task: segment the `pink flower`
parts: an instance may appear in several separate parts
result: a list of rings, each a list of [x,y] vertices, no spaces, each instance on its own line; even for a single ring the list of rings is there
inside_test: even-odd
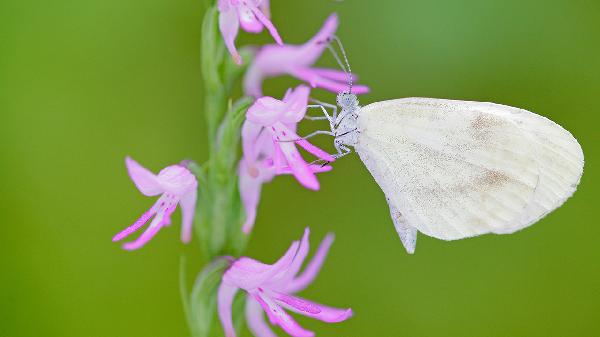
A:
[[[164,226],[169,225],[171,221],[170,217],[179,203],[182,210],[182,226],[181,239],[185,244],[191,240],[192,224],[195,208],[197,192],[197,181],[194,175],[186,168],[180,165],[174,165],[164,168],[157,176],[127,156],[126,163],[129,175],[141,193],[147,196],[161,195],[157,202],[133,224],[113,237],[112,242],[120,241],[142,227],[150,218],[154,217],[148,228],[135,241],[124,244],[123,249],[134,250],[143,246]]]
[[[265,311],[272,325],[278,325],[288,334],[295,337],[305,337],[314,336],[313,332],[303,329],[284,309],[329,323],[341,322],[352,316],[352,310],[334,308],[315,303],[293,295],[307,287],[316,277],[325,259],[333,240],[333,235],[328,235],[321,243],[315,255],[303,272],[299,273],[302,265],[309,251],[309,230],[307,227],[301,242],[295,241],[282,258],[272,265],[268,265],[246,257],[236,260],[224,274],[218,292],[218,313],[227,337],[236,337],[232,321],[232,302],[237,291],[241,289],[247,293],[246,314],[247,323],[253,334],[258,337],[272,337],[276,336],[266,323],[262,312]]]
[[[309,83],[313,87],[319,87],[336,93],[347,90],[348,84],[348,76],[345,72],[337,70],[311,67],[320,57],[323,52],[327,47],[329,40],[334,34],[338,25],[337,15],[333,14],[326,21],[323,27],[313,38],[303,45],[265,45],[258,53],[249,68],[244,81],[244,90],[246,94],[256,97],[262,96],[262,83],[264,79],[284,74],[288,74]],[[353,93],[358,94],[363,94],[369,91],[368,87],[359,85],[353,87]]]
[[[282,101],[269,97],[263,97],[259,99],[248,109],[246,119],[242,128],[242,136],[243,158],[240,164],[240,178],[239,187],[246,214],[246,222],[243,229],[248,234],[254,223],[262,184],[271,181],[275,175],[292,174],[298,180],[300,184],[309,189],[318,190],[320,185],[314,173],[330,171],[331,166],[310,165],[303,159],[296,147],[298,145],[318,158],[330,162],[335,160],[332,156],[296,134],[297,123],[303,119],[306,113],[310,88],[303,86],[298,86],[295,90],[289,89]]]
[[[218,9],[220,13],[219,20],[219,27],[227,48],[237,64],[241,64],[242,60],[235,46],[235,42],[240,26],[247,32],[260,33],[265,26],[279,45],[283,44],[281,38],[273,24],[269,19],[269,0],[218,0]]]

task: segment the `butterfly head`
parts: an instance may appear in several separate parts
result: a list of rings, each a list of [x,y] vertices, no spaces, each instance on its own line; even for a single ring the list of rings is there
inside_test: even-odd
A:
[[[337,97],[337,103],[342,109],[349,110],[354,110],[358,107],[359,103],[358,99],[356,95],[349,92],[340,92]]]

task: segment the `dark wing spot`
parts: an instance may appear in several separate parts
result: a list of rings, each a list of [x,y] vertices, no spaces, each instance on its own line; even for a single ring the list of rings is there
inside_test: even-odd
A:
[[[491,170],[487,170],[477,183],[483,187],[499,187],[505,184],[510,178],[505,174],[501,172]]]

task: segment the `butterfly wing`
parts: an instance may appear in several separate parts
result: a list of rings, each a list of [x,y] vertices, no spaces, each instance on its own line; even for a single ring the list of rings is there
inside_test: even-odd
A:
[[[535,158],[538,163],[540,172],[539,182],[534,193],[534,198],[520,218],[513,226],[505,229],[502,233],[510,233],[528,226],[534,223],[555,209],[561,206],[575,191],[583,173],[584,157],[581,147],[575,138],[566,130],[559,125],[544,117],[525,110],[491,103],[478,103],[479,109],[485,109],[505,116],[515,122],[519,127],[533,138],[532,148],[534,148]]]
[[[573,193],[582,171],[582,159],[580,147],[569,133],[547,119],[526,111],[496,104],[421,98],[410,98],[374,103],[359,110],[360,137],[355,149],[384,192],[393,212],[402,215],[393,219],[399,233],[409,234],[411,226],[430,236],[446,240],[453,240],[488,233],[509,233],[529,225],[561,204]],[[556,156],[568,157],[568,164],[554,164]],[[554,139],[549,143],[543,143],[549,139]]]

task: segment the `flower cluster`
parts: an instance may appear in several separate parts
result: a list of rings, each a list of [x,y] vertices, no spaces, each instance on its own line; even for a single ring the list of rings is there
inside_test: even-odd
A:
[[[266,45],[259,50],[253,62],[249,67],[244,80],[244,89],[246,94],[256,97],[262,97],[262,84],[265,79],[282,75],[291,75],[309,84],[314,88],[321,88],[336,93],[347,90],[348,82],[348,74],[341,70],[313,67],[314,63],[319,59],[337,30],[338,24],[338,18],[335,13],[328,17],[320,31],[316,35],[303,45]],[[368,93],[369,87],[358,85],[353,87],[353,93],[358,94]]]
[[[261,48],[248,68],[244,80],[244,92],[257,99],[249,109],[241,131],[243,155],[239,165],[239,189],[246,216],[242,231],[249,234],[255,222],[262,185],[271,181],[276,175],[291,174],[304,187],[311,190],[320,189],[316,174],[332,170],[330,165],[319,165],[307,163],[300,154],[299,147],[320,161],[331,162],[336,159],[330,154],[315,146],[296,133],[298,123],[304,119],[307,111],[311,88],[305,85],[288,89],[282,100],[263,95],[262,84],[266,78],[283,75],[291,75],[307,83],[313,88],[322,88],[336,93],[348,89],[348,75],[345,71],[312,67],[332,40],[338,25],[338,17],[334,14],[329,17],[319,32],[304,45],[268,45]],[[330,323],[343,321],[352,316],[351,309],[335,309],[305,300],[293,295],[310,284],[318,272],[333,240],[331,235],[324,240],[313,260],[302,274],[298,275],[309,248],[307,229],[301,242],[295,242],[281,259],[271,266],[246,257],[236,260],[224,274],[218,293],[218,312],[227,337],[236,337],[232,317],[232,305],[235,294],[241,289],[247,294],[246,317],[250,330],[258,337],[272,337],[276,336],[264,321],[263,310],[271,323],[279,326],[291,336],[300,337],[314,336],[312,332],[302,328],[284,309]],[[354,93],[359,94],[369,92],[366,86],[353,86]],[[223,32],[223,38],[227,40],[227,35]]]
[[[251,258],[243,257],[235,261],[225,273],[218,291],[218,312],[227,337],[235,337],[236,335],[232,320],[232,312],[231,308],[234,297],[239,290],[243,290],[248,296],[246,304],[246,317],[250,330],[258,337],[274,337],[275,335],[266,323],[264,318],[263,311],[267,316],[270,323],[279,326],[290,335],[296,337],[314,337],[314,333],[301,327],[284,309],[309,317],[330,323],[342,322],[352,316],[352,310],[333,308],[298,297],[294,294],[306,288],[316,277],[325,259],[333,240],[333,235],[328,235],[320,245],[315,255],[302,273],[300,270],[309,250],[309,229],[306,229],[301,242],[295,241],[281,258],[275,263],[271,265],[264,264]]]
[[[279,175],[291,175],[307,190],[320,190],[317,174],[331,171],[333,167],[320,163],[332,163],[336,158],[297,134],[298,124],[306,118],[312,90],[319,88],[337,93],[347,89],[352,79],[346,70],[319,68],[314,65],[333,39],[339,24],[337,14],[329,16],[317,34],[302,45],[285,45],[271,20],[268,0],[217,0],[217,4],[208,10],[203,27],[203,77],[212,84],[206,90],[209,144],[209,159],[203,166],[188,162],[167,166],[156,175],[127,156],[126,165],[130,178],[144,196],[160,196],[153,206],[131,225],[113,237],[113,241],[120,241],[142,228],[151,219],[150,224],[138,238],[123,245],[125,250],[135,250],[147,244],[162,227],[170,225],[172,215],[179,204],[182,215],[181,241],[190,242],[193,228],[198,229],[201,246],[215,245],[208,257],[216,262],[219,255],[240,255],[231,247],[247,238],[255,223],[262,187]],[[291,336],[300,337],[314,336],[313,332],[303,329],[285,310],[330,323],[341,322],[352,316],[352,309],[337,309],[309,301],[295,295],[310,284],[319,272],[333,241],[333,235],[326,236],[310,263],[300,272],[309,250],[309,231],[307,227],[301,241],[295,241],[281,259],[270,266],[247,257],[229,258],[218,288],[192,292],[216,295],[218,314],[227,337],[236,337],[232,316],[234,297],[241,289],[246,295],[246,319],[250,330],[256,337],[276,337],[264,318],[264,312],[270,323],[280,327]],[[247,67],[240,67],[243,61],[235,43],[240,27],[246,32],[258,33],[266,29],[277,43],[257,49]],[[305,83],[288,89],[281,100],[263,94],[262,84],[267,78],[289,74]],[[251,98],[243,98],[226,108],[233,84],[242,74],[244,94]],[[351,88],[355,94],[367,93],[367,86],[355,85]],[[196,206],[203,211],[194,223]],[[212,217],[220,220],[202,222],[201,217]],[[223,41],[214,41],[217,28]],[[242,158],[236,156],[241,139]],[[311,161],[305,160],[301,151],[313,157]],[[232,57],[222,55],[223,45]],[[208,266],[200,275],[211,274]],[[208,336],[208,333],[193,333],[199,336]],[[215,312],[212,308],[200,312]],[[196,282],[201,288],[204,283]]]
[[[140,248],[156,235],[161,228],[171,223],[170,217],[179,203],[182,211],[182,226],[181,239],[185,244],[191,240],[192,224],[196,204],[197,190],[197,181],[194,175],[186,168],[181,165],[174,165],[164,168],[157,176],[127,156],[126,163],[129,175],[140,192],[146,196],[152,196],[161,195],[157,202],[133,224],[113,237],[114,242],[121,240],[138,230],[154,216],[153,220],[146,230],[134,241],[123,245],[124,249],[131,250]]]
[[[278,44],[282,45],[283,43],[279,34],[269,18],[269,0],[218,0],[218,8],[220,13],[219,20],[219,27],[223,37],[226,46],[237,64],[242,64],[242,59],[236,48],[235,43],[240,27],[244,30],[251,33],[260,33],[265,26]]]
[[[248,110],[246,120],[242,128],[242,143],[244,156],[240,164],[240,191],[247,217],[243,227],[244,232],[248,233],[252,228],[256,215],[256,209],[260,195],[261,185],[272,180],[275,175],[282,174],[292,174],[302,186],[314,190],[319,190],[319,184],[314,173],[330,171],[331,166],[311,165],[307,164],[301,156],[296,146],[297,145],[322,160],[330,162],[335,160],[331,155],[310,143],[296,134],[297,124],[303,119],[306,112],[310,89],[305,86],[300,86],[295,89],[289,89],[282,101],[269,97],[259,98]]]

